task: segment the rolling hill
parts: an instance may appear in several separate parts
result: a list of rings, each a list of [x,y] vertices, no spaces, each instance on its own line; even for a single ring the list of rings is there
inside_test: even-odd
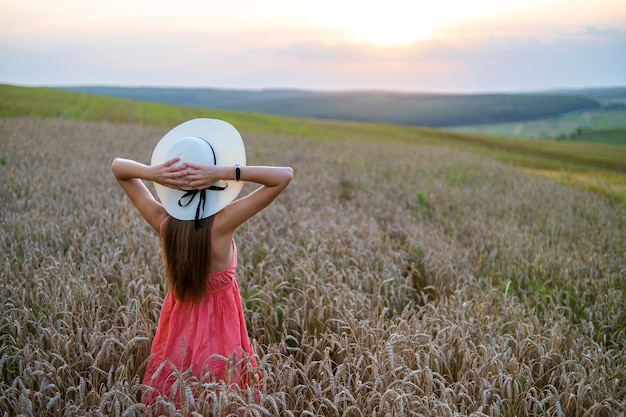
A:
[[[102,86],[77,86],[73,87],[54,87],[62,90],[144,101],[203,108],[209,108],[301,117],[435,127],[499,123],[532,120],[583,111],[598,109],[603,105],[598,101],[599,94],[604,98],[609,92],[596,91],[588,96],[567,91],[526,94],[430,94],[375,91],[322,92],[295,90],[228,90],[201,88],[106,87]],[[622,95],[621,89],[616,89],[613,94]]]

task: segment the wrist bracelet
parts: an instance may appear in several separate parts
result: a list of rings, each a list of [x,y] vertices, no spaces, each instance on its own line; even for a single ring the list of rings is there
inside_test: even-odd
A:
[[[241,179],[241,167],[238,163],[236,166],[235,164],[235,181],[239,182]]]

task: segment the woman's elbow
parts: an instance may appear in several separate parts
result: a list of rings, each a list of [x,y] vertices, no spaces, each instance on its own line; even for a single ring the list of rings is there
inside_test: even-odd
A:
[[[128,164],[128,160],[122,158],[116,157],[111,164],[111,169],[116,179],[120,181],[129,179],[128,169],[129,170]]]
[[[294,176],[294,171],[292,167],[285,167],[283,168],[284,174],[283,173],[284,177],[285,186],[289,184],[292,180]]]
[[[114,158],[114,159],[111,164],[111,170],[113,174],[117,177],[117,173],[119,166],[119,158]]]

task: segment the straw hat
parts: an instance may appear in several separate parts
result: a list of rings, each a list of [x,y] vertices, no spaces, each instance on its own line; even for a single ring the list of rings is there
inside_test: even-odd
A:
[[[246,166],[246,156],[243,141],[238,131],[230,124],[222,120],[203,118],[198,118],[183,123],[170,130],[158,143],[153,151],[151,165],[157,165],[176,157],[180,158],[180,163],[188,162],[205,165],[236,166],[234,165]],[[204,190],[176,190],[154,183],[158,197],[169,215],[180,220],[200,220],[215,214],[233,201],[241,191],[244,183],[237,181],[229,180],[219,182]]]

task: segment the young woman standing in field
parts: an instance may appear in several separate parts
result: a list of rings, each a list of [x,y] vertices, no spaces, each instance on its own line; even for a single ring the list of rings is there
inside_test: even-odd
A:
[[[252,348],[247,332],[235,272],[237,253],[234,237],[237,228],[272,202],[292,181],[293,171],[290,167],[246,166],[245,150],[239,133],[229,123],[212,119],[194,119],[176,127],[163,137],[154,150],[150,166],[126,159],[116,158],[112,164],[112,170],[118,182],[143,217],[161,237],[165,258],[168,292],[163,304],[143,383],[151,388],[144,391],[144,402],[152,402],[157,394],[178,398],[179,393],[171,391],[177,375],[190,369],[193,375],[203,382],[222,381],[231,384],[248,385],[255,374]],[[258,183],[259,187],[245,197],[235,200],[244,182]],[[155,199],[142,180],[153,181],[160,203]],[[226,358],[235,361],[228,364]]]

